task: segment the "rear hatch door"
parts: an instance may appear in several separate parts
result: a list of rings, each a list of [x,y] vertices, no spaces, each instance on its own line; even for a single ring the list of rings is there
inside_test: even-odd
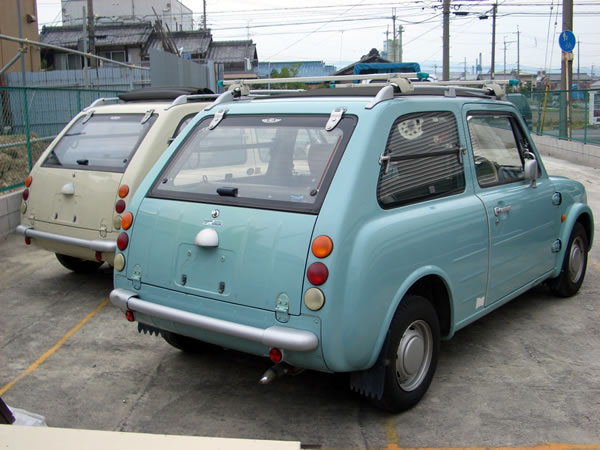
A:
[[[154,117],[143,114],[90,114],[79,117],[53,146],[33,175],[29,209],[37,221],[68,225],[87,229],[111,231],[116,195],[124,172],[131,158],[154,121]]]

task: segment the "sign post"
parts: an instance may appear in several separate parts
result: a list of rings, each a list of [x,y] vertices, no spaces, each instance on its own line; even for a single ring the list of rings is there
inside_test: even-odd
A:
[[[562,61],[564,62],[563,66],[568,66],[573,60],[573,54],[572,52],[576,44],[576,39],[574,34],[569,30],[563,30],[559,36],[559,45],[562,51]],[[572,104],[571,87],[572,81],[569,75],[568,69],[566,72],[566,93],[567,97],[566,106],[566,133],[568,138],[572,138],[572,126],[571,122],[572,114]]]

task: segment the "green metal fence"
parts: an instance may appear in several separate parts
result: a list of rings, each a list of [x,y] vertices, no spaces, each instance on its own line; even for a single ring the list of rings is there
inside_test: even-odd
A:
[[[545,92],[536,92],[527,95],[532,111],[532,132],[542,135],[548,135],[563,139],[591,144],[600,145],[600,89],[594,90],[571,90],[572,99],[569,106],[567,91],[558,90]]]
[[[25,178],[41,154],[54,138],[75,115],[97,98],[117,96],[120,91],[114,90],[95,90],[56,88],[42,88],[0,87],[0,193],[23,186]]]

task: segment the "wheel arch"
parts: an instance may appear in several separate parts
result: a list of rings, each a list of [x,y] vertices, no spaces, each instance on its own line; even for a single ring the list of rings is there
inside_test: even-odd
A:
[[[435,308],[439,320],[441,337],[450,337],[452,330],[452,317],[453,311],[451,305],[451,299],[448,285],[442,277],[438,275],[431,274],[421,278],[413,284],[404,296],[411,295],[419,295],[429,300]]]

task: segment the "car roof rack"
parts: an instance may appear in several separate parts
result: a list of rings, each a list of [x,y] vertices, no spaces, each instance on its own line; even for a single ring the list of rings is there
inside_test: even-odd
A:
[[[213,93],[210,89],[190,87],[155,87],[153,88],[142,88],[119,94],[118,97],[102,98],[96,99],[88,106],[84,110],[104,105],[108,102],[116,102],[120,101],[127,102],[157,102],[172,101],[168,108],[178,105],[193,101],[213,101],[220,95]]]
[[[209,110],[218,104],[232,101],[237,98],[244,97],[249,98],[290,97],[333,96],[368,96],[374,99],[364,107],[370,109],[380,102],[391,99],[399,95],[442,95],[446,97],[453,97],[460,96],[502,99],[505,95],[502,85],[507,85],[509,81],[484,80],[460,81],[417,81],[429,79],[429,74],[422,72],[417,73],[396,73],[334,76],[255,79],[228,80],[219,82],[220,87],[229,87],[227,91],[219,96],[216,101],[204,109]],[[291,89],[273,90],[270,85],[274,84],[278,85],[289,83],[321,83],[330,82],[330,87],[341,88],[352,88],[351,93],[343,89],[289,90]],[[364,84],[354,82],[358,80],[379,80],[383,83]],[[251,90],[250,86],[268,85],[270,89],[262,90]]]

